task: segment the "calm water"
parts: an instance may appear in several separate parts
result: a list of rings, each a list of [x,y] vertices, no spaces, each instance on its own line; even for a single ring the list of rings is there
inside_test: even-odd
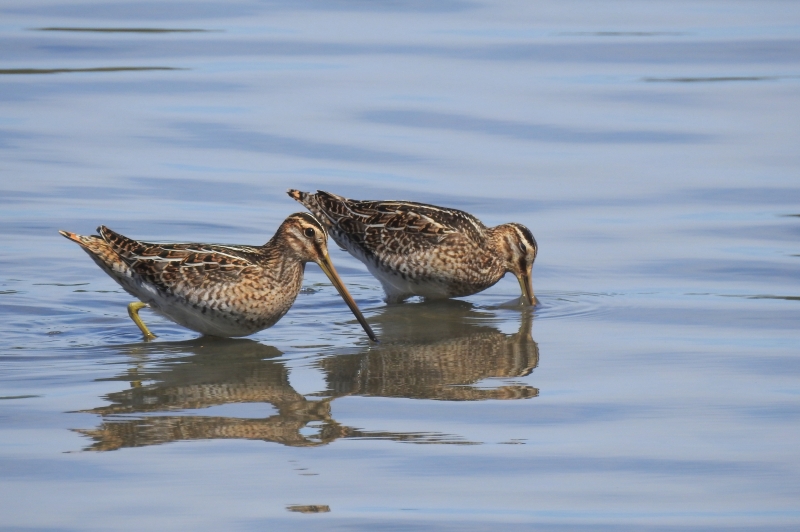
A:
[[[800,523],[800,3],[783,1],[589,2],[376,1],[146,2],[5,0],[0,6],[0,530],[285,530],[305,528],[347,530],[798,530]],[[242,340],[204,339],[143,310],[158,340],[144,344],[124,308],[131,299],[76,246],[57,235],[58,228],[89,234],[100,223],[139,239],[262,244],[288,214],[302,209],[284,194],[288,187],[327,190],[355,198],[407,199],[468,209],[490,225],[514,220],[530,226],[540,245],[533,283],[542,305],[527,313],[512,304],[520,289],[512,276],[481,294],[455,301],[386,306],[378,282],[351,256],[333,249],[334,263],[383,342],[372,346],[321,271],[310,264],[298,303],[277,326]]]

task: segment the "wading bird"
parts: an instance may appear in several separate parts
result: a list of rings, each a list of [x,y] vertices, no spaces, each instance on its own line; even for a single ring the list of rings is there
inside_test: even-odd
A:
[[[306,262],[316,262],[329,278],[364,329],[371,340],[378,340],[336,272],[327,252],[327,232],[315,217],[307,213],[295,213],[286,218],[270,241],[261,247],[192,243],[175,243],[161,244],[136,241],[114,232],[102,225],[98,229],[99,235],[83,236],[60,230],[63,236],[79,244],[103,270],[139,301],[130,304],[127,311],[147,340],[155,338],[137,314],[141,308],[148,307],[182,326],[206,335],[229,337],[246,336],[274,325],[291,307],[301,287]]]
[[[336,243],[364,263],[372,274],[381,282],[388,302],[400,302],[414,295],[430,299],[439,299],[471,295],[489,288],[509,272],[517,276],[525,302],[530,305],[536,304],[531,278],[532,267],[538,251],[537,243],[529,229],[519,223],[510,223],[488,228],[472,215],[459,210],[405,201],[366,201],[352,200],[326,192],[308,193],[289,189],[288,195],[307,207],[325,226]]]

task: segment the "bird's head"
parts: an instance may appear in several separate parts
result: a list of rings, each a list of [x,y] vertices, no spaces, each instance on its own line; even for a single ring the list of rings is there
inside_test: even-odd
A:
[[[351,310],[371,340],[377,342],[378,340],[336,271],[329,257],[327,245],[328,234],[320,222],[310,213],[301,212],[293,214],[286,218],[276,234],[286,244],[287,251],[291,253],[302,263],[315,262],[327,276]]]
[[[509,223],[495,227],[492,233],[505,261],[506,271],[513,273],[519,281],[523,296],[526,302],[531,305],[535,305],[537,301],[532,286],[532,268],[538,252],[538,245],[530,230],[522,224],[516,223]]]

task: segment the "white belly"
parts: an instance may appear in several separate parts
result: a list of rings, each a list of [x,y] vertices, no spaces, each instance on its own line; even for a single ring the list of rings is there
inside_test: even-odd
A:
[[[153,311],[184,327],[202,334],[223,337],[238,337],[247,336],[274,325],[288,310],[291,305],[282,311],[270,316],[268,320],[263,319],[259,316],[244,317],[208,308],[203,313],[203,306],[195,307],[183,300],[162,294],[151,285],[134,275],[129,271],[124,273],[116,272],[112,276],[126,291],[143,302],[148,304]]]
[[[445,299],[451,296],[448,289],[443,283],[419,281],[412,281],[397,274],[382,271],[371,265],[367,264],[368,269],[380,282],[386,294],[386,302],[400,302],[411,296],[419,296],[429,299]]]

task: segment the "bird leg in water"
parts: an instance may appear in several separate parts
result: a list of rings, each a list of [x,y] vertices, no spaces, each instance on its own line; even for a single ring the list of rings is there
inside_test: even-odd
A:
[[[139,310],[148,306],[147,304],[139,301],[140,302],[133,302],[128,305],[128,312],[130,317],[139,328],[143,334],[145,341],[149,341],[155,339],[157,336],[150,332],[139,316]]]

